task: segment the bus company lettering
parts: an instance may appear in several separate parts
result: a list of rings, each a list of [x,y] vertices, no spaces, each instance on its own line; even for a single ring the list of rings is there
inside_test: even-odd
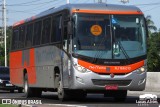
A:
[[[117,66],[113,68],[116,70],[131,70],[131,67],[127,66]]]
[[[89,66],[89,69],[95,69],[102,70],[106,70],[106,67],[102,66]]]
[[[115,65],[114,70],[128,70],[126,71],[131,70],[131,67],[129,66],[116,66]],[[106,70],[106,67],[104,66],[100,66],[94,65],[96,66],[89,66],[89,70],[90,69],[96,70],[94,69],[101,70]]]

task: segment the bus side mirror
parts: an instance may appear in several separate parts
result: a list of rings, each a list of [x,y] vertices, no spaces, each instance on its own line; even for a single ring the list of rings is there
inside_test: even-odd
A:
[[[67,27],[67,29],[68,35],[72,35],[73,33],[72,29],[72,25],[71,21],[69,21]]]

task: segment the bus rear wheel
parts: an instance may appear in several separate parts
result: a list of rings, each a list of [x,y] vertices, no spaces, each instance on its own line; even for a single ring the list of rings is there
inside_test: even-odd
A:
[[[24,81],[24,93],[26,98],[33,96],[32,95],[32,91],[30,87],[29,88],[28,80],[28,76],[29,75],[25,74]]]
[[[32,91],[33,95],[31,96],[37,97],[41,97],[42,93],[42,90],[35,88],[33,88]]]
[[[18,93],[22,93],[23,91],[23,89],[18,89]]]

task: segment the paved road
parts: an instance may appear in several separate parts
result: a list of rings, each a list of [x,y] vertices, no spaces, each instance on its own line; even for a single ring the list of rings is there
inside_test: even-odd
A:
[[[139,107],[137,106],[146,107],[160,107],[160,92],[130,92],[129,90],[128,95],[128,96],[125,102],[123,103],[117,103],[111,98],[106,98],[101,94],[88,94],[87,98],[85,100],[79,101],[74,100],[72,101],[60,102],[57,97],[57,95],[56,93],[48,92],[43,92],[42,97],[40,98],[31,98],[27,99],[28,100],[41,100],[41,101],[43,105],[35,105],[31,107],[35,107],[67,107],[65,106],[74,107],[107,107],[125,107],[123,106],[130,107]],[[158,100],[159,104],[154,104],[154,105],[149,104],[148,106],[146,105],[139,105],[135,102],[139,100],[139,95],[143,95],[141,94],[154,94],[158,96]],[[0,101],[1,103],[2,99],[7,99],[11,98],[13,101],[13,99],[18,100],[22,100],[22,101],[26,100],[24,97],[24,95],[23,93],[19,93],[15,92],[16,93],[10,93],[6,91],[1,91],[0,89]]]

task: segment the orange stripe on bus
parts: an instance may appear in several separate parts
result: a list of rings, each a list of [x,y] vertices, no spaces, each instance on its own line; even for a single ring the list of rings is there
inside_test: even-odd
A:
[[[35,66],[36,68],[35,61],[35,51],[33,47],[31,50],[30,48],[30,59],[29,57],[30,61],[29,66],[27,70],[28,72],[29,84],[36,84],[36,79],[37,81],[36,74],[36,70]]]
[[[24,22],[26,21],[22,20],[20,21],[19,21],[13,24],[13,27],[15,27],[19,25],[26,23]]]
[[[97,65],[87,62],[80,60],[78,60],[78,64],[94,72],[99,73],[106,73],[107,74],[112,73],[116,74],[121,73],[129,73],[143,66],[144,66],[144,61],[142,61],[132,64],[124,66],[107,66]]]
[[[86,10],[78,9],[74,9],[73,8],[72,13],[87,13],[100,14],[127,14],[125,15],[130,14],[144,14],[140,11],[118,11],[104,10]]]
[[[29,65],[28,65],[25,59],[23,63],[22,61],[23,55],[22,56],[23,52],[21,51],[11,52],[10,55],[10,77],[12,78],[10,78],[12,83],[15,84],[21,84],[22,86],[23,82],[23,70],[26,69],[27,69],[28,78],[29,80],[29,84],[36,84],[37,81],[35,80],[37,79],[36,76],[35,60],[35,53],[34,49],[30,49],[29,52],[30,52],[29,54],[30,58],[29,59]]]
[[[22,51],[18,51],[16,52],[11,52],[10,55],[10,79],[11,83],[16,84],[22,84],[23,82],[22,77],[23,79],[22,75],[23,71],[22,73],[22,58],[21,60],[22,56]]]

